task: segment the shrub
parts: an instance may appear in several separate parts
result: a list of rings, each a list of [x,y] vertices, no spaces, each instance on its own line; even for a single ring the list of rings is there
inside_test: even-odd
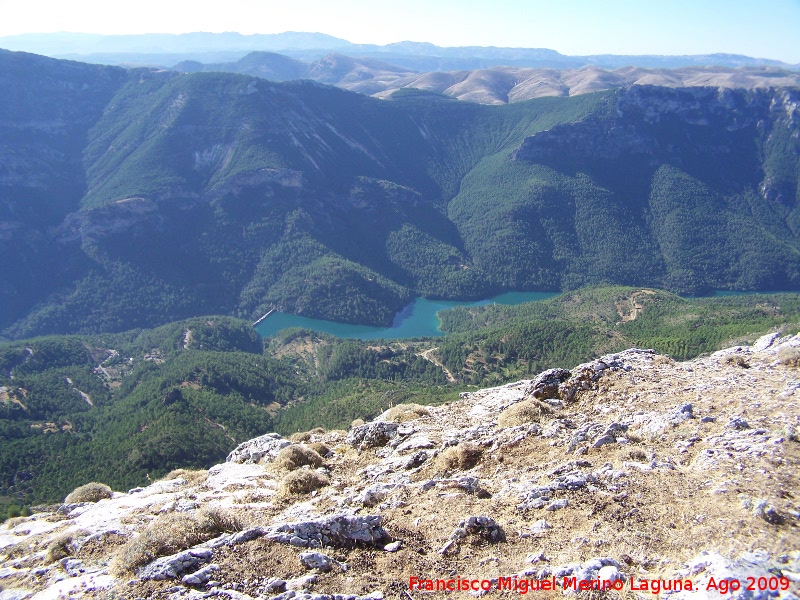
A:
[[[297,443],[310,441],[312,435],[325,433],[324,428],[318,427],[308,431],[302,432],[297,432],[293,434],[289,437],[290,441]]]
[[[321,442],[315,442],[307,445],[309,448],[318,454],[323,458],[327,456],[331,449],[325,444]]]
[[[498,417],[497,422],[498,426],[503,427],[512,427],[521,425],[532,422],[538,422],[542,416],[551,414],[553,410],[551,406],[539,400],[531,398],[517,403],[504,410]]]
[[[438,468],[446,471],[470,469],[477,464],[481,457],[483,452],[482,448],[472,443],[468,442],[449,447],[442,452],[437,458],[436,464]]]
[[[781,349],[778,353],[778,359],[779,363],[787,366],[796,367],[800,366],[800,349],[788,346]]]
[[[192,470],[179,468],[171,471],[158,481],[167,481],[181,478],[186,480],[188,484],[198,484],[204,482],[207,476],[207,470]]]
[[[284,476],[278,487],[278,494],[283,497],[302,494],[306,494],[328,485],[330,482],[329,478],[311,469],[300,469],[291,472]]]
[[[56,538],[49,543],[46,549],[45,556],[45,563],[48,564],[55,562],[73,554],[73,549],[72,545],[74,540],[79,537],[87,535],[85,531],[84,530],[66,533]]]
[[[408,403],[404,404],[400,404],[391,408],[384,413],[383,417],[386,421],[396,423],[401,423],[420,418],[420,417],[429,415],[429,410],[424,406],[414,403]]]
[[[314,468],[322,466],[323,460],[319,453],[305,445],[293,444],[282,449],[278,454],[273,464],[278,468],[292,471],[303,466],[310,466]]]
[[[67,504],[86,502],[97,502],[103,499],[111,498],[113,493],[110,487],[104,484],[96,482],[92,482],[77,488],[66,497],[64,501]]]

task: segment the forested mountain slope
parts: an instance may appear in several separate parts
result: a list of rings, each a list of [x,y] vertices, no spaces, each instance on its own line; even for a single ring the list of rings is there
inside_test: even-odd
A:
[[[414,296],[476,297],[510,289],[556,290],[603,282],[659,286],[685,292],[721,289],[796,289],[800,278],[800,247],[796,223],[798,172],[798,95],[797,91],[636,88],[570,98],[546,98],[494,108],[411,91],[386,102],[308,82],[275,83],[238,75],[214,73],[187,74],[90,66],[0,51],[2,149],[0,153],[0,246],[4,284],[0,290],[0,326],[7,338],[59,332],[119,331],[199,314],[226,313],[251,318],[276,305],[289,312],[350,322],[385,323]]]

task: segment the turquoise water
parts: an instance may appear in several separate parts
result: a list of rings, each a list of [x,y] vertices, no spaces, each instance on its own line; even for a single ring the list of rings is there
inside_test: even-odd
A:
[[[329,334],[342,338],[373,339],[393,339],[419,337],[436,337],[445,335],[439,328],[439,322],[436,312],[458,306],[481,306],[493,303],[507,305],[512,305],[541,300],[557,295],[557,292],[509,292],[486,300],[461,302],[457,301],[433,300],[418,298],[397,314],[391,327],[377,327],[348,324],[310,318],[278,312],[272,314],[254,328],[261,337],[269,337],[283,329],[291,327],[299,327]]]

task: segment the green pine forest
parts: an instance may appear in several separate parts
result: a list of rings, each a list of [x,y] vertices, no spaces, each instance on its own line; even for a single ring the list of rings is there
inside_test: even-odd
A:
[[[378,341],[345,340],[301,329],[286,329],[274,337],[260,340],[248,322],[222,316],[194,318],[151,329],[86,336],[49,336],[0,344],[0,431],[4,457],[0,467],[0,515],[14,515],[29,507],[59,501],[74,488],[93,479],[105,482],[119,491],[146,484],[176,467],[203,468],[220,462],[240,442],[273,430],[286,435],[315,427],[346,428],[354,418],[371,418],[392,405],[407,402],[438,404],[457,400],[459,392],[529,377],[554,365],[568,368],[602,354],[634,346],[653,348],[680,360],[753,339],[763,332],[779,328],[786,334],[800,330],[800,296],[796,294],[750,295],[686,299],[666,292],[622,287],[585,288],[538,302],[511,306],[460,307],[439,313],[445,338]],[[457,379],[449,384],[442,369],[420,356],[423,351],[436,347],[434,354]]]

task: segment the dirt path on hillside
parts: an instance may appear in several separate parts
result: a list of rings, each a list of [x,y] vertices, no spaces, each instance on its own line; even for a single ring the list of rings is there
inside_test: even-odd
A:
[[[450,383],[456,383],[456,380],[452,374],[439,360],[432,356],[432,352],[438,350],[438,347],[434,347],[419,354],[418,355],[431,362],[442,369]]]

